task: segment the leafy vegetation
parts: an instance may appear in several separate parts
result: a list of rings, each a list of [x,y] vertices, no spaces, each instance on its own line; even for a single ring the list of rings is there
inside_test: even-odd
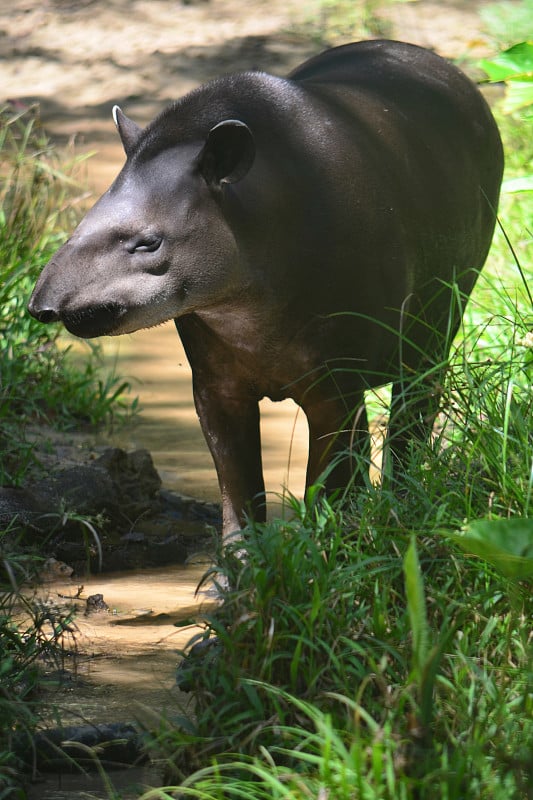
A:
[[[403,504],[369,487],[344,513],[311,491],[305,503],[292,499],[293,519],[264,526],[249,525],[242,540],[221,557],[221,567],[233,586],[220,610],[207,621],[207,632],[219,637],[212,656],[191,664],[196,701],[194,714],[161,721],[152,746],[165,762],[169,780],[180,797],[217,798],[386,798],[445,797],[526,798],[531,779],[533,736],[530,621],[533,609],[528,584],[519,580],[509,581],[486,564],[451,549],[428,523],[426,501],[415,518],[416,502],[410,503],[409,528],[398,523]],[[161,789],[146,793],[145,798],[175,796]],[[503,531],[498,544],[505,551],[507,534]],[[524,538],[531,540],[532,526],[527,527]],[[427,474],[425,488],[436,476]],[[244,566],[237,560],[245,552]]]
[[[124,412],[127,384],[112,377],[102,377],[99,368],[99,354],[96,348],[91,349],[83,365],[71,358],[69,350],[59,339],[59,326],[43,326],[28,316],[26,305],[40,270],[74,225],[83,195],[74,177],[79,161],[61,165],[40,127],[36,108],[18,110],[8,105],[0,111],[0,485],[15,485],[23,481],[35,458],[34,449],[26,434],[29,425],[47,423],[61,428],[106,422]],[[0,798],[23,797],[21,775],[27,774],[28,768],[21,769],[15,751],[15,743],[25,741],[28,749],[41,706],[42,664],[51,660],[60,664],[63,650],[72,630],[69,618],[27,602],[17,589],[22,578],[33,575],[42,560],[20,546],[14,531],[8,523],[0,532]],[[21,627],[14,622],[14,612],[23,605],[28,622]]]
[[[44,326],[29,316],[26,305],[39,272],[73,227],[83,195],[74,177],[79,160],[62,166],[40,127],[36,108],[17,111],[8,106],[0,110],[0,261],[0,483],[19,483],[32,456],[32,448],[25,440],[25,426],[35,422],[50,422],[62,427],[84,424],[96,424],[108,420],[125,408],[124,398],[129,385],[113,376],[102,377],[99,370],[99,351],[93,345],[83,365],[69,357],[69,350],[59,342],[60,326]]]

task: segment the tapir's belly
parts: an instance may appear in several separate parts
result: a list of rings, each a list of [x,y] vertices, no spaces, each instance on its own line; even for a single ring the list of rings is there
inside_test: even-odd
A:
[[[211,379],[242,387],[253,392],[258,398],[267,397],[275,401],[291,398],[298,402],[327,376],[336,375],[339,384],[355,390],[385,382],[378,376],[387,372],[393,346],[390,336],[386,335],[387,327],[376,324],[373,335],[362,336],[360,331],[361,323],[357,316],[349,313],[338,315],[313,315],[306,318],[295,314],[284,316],[271,309],[225,308],[199,312],[195,315],[203,322],[205,357]],[[365,327],[368,331],[369,323],[365,319]]]

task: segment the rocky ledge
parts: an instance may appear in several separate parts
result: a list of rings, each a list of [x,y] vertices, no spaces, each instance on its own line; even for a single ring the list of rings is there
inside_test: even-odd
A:
[[[212,551],[221,525],[221,512],[217,505],[198,501],[164,489],[149,452],[145,450],[126,451],[114,447],[105,449],[83,463],[58,463],[30,480],[25,486],[0,486],[0,530],[8,531],[3,538],[3,549],[32,550],[52,559],[49,563],[67,564],[78,576],[96,570],[111,571],[186,562],[193,553]]]

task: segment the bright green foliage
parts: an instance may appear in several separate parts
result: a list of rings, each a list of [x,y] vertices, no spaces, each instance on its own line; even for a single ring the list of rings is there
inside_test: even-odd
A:
[[[268,525],[249,524],[243,539],[228,548],[221,556],[221,567],[226,578],[234,588],[226,593],[223,607],[208,620],[210,630],[217,636],[223,655],[217,659],[215,669],[209,659],[202,661],[195,676],[196,709],[198,741],[204,741],[207,732],[217,731],[216,739],[207,743],[207,752],[212,747],[247,752],[256,741],[265,744],[272,740],[272,731],[264,730],[270,719],[292,720],[294,709],[250,680],[272,684],[301,697],[317,697],[349,684],[362,685],[367,674],[378,668],[382,642],[368,630],[369,620],[376,618],[378,632],[387,628],[385,601],[372,596],[360,602],[354,602],[354,588],[364,578],[377,588],[381,580],[392,582],[401,575],[401,566],[391,553],[365,554],[356,532],[351,535],[352,548],[347,549],[344,542],[346,535],[342,520],[325,499],[319,499],[311,493],[307,503],[293,500],[294,519],[287,522],[278,520]],[[401,649],[389,652],[391,673],[404,668],[405,656]],[[181,750],[177,766],[181,769],[191,753]],[[367,691],[371,694],[380,688],[368,684]],[[405,635],[407,622],[404,618],[400,624]],[[239,560],[243,551],[246,555],[244,563]]]
[[[533,578],[533,518],[516,517],[509,519],[482,519],[473,521],[460,533],[446,533],[447,536],[467,553],[482,558],[493,565],[501,574],[509,578],[520,579]]]
[[[62,427],[74,424],[95,424],[113,416],[124,404],[122,399],[129,386],[113,377],[98,374],[98,350],[93,346],[83,366],[77,366],[65,349],[58,346],[59,326],[44,326],[29,316],[26,308],[33,286],[41,269],[75,224],[80,188],[68,173],[76,164],[59,167],[58,157],[51,148],[39,125],[35,109],[15,113],[8,107],[0,110],[0,312],[0,483],[21,481],[31,459],[31,446],[24,443],[24,428],[30,422],[49,422]]]
[[[533,41],[517,44],[502,53],[494,59],[481,61],[481,65],[492,82],[498,82],[503,81],[507,83],[507,94],[503,107],[504,113],[510,114],[533,105]]]
[[[429,634],[424,593],[423,581],[417,551],[415,538],[413,535],[404,559],[404,566],[407,608],[409,616],[413,640],[412,647],[413,654],[412,661],[414,674],[419,679],[428,656],[428,642]]]
[[[533,121],[533,41],[524,41],[511,47],[492,60],[481,60],[480,65],[492,82],[506,82],[506,96],[502,107],[503,113],[508,115],[521,113],[525,120]],[[517,192],[533,191],[533,175],[527,174],[504,182],[503,191],[512,193]],[[533,16],[533,3],[531,10]]]
[[[194,675],[195,713],[161,722],[152,744],[168,764],[168,779],[179,785],[179,796],[205,798],[332,798],[342,800],[446,797],[450,800],[472,797],[500,800],[523,797],[531,777],[533,738],[532,662],[529,638],[533,604],[526,586],[509,585],[483,564],[447,549],[438,535],[407,535],[398,522],[402,501],[381,497],[379,488],[361,493],[353,518],[311,492],[306,503],[292,502],[293,520],[263,526],[249,525],[240,541],[221,557],[221,568],[234,587],[224,593],[224,603],[207,621],[207,631],[219,637],[214,658],[198,662]],[[417,529],[425,515],[423,507],[417,518],[412,504],[411,527]],[[164,790],[153,790],[145,798],[170,797]]]

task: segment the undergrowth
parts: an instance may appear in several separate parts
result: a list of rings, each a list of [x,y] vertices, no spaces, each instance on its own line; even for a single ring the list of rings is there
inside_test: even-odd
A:
[[[70,358],[68,348],[58,347],[59,326],[44,326],[29,316],[26,307],[33,287],[42,268],[75,225],[84,195],[75,178],[80,166],[80,159],[64,164],[50,145],[39,123],[37,108],[20,110],[6,106],[0,109],[0,345],[0,484],[21,482],[32,457],[32,445],[26,441],[25,432],[27,425],[49,423],[59,428],[105,423],[125,412],[128,384],[113,375],[105,376],[101,373],[98,347],[92,345],[82,366]]]
[[[20,109],[7,105],[0,109],[0,487],[21,484],[36,461],[34,446],[27,429],[45,424],[60,429],[107,423],[127,413],[134,404],[126,405],[127,383],[113,376],[105,377],[100,373],[99,350],[93,346],[82,366],[59,341],[59,326],[42,326],[27,313],[26,306],[39,272],[76,223],[84,195],[75,177],[81,162],[62,163],[40,127],[37,107]],[[32,766],[20,762],[17,752],[31,752],[32,738],[42,705],[43,664],[61,666],[62,653],[72,630],[69,616],[29,602],[18,590],[23,579],[35,574],[42,559],[44,542],[40,542],[41,556],[34,555],[19,540],[2,506],[0,532],[0,798],[24,798],[23,779],[28,777]],[[15,614],[23,610],[28,621],[22,625],[15,623]]]

